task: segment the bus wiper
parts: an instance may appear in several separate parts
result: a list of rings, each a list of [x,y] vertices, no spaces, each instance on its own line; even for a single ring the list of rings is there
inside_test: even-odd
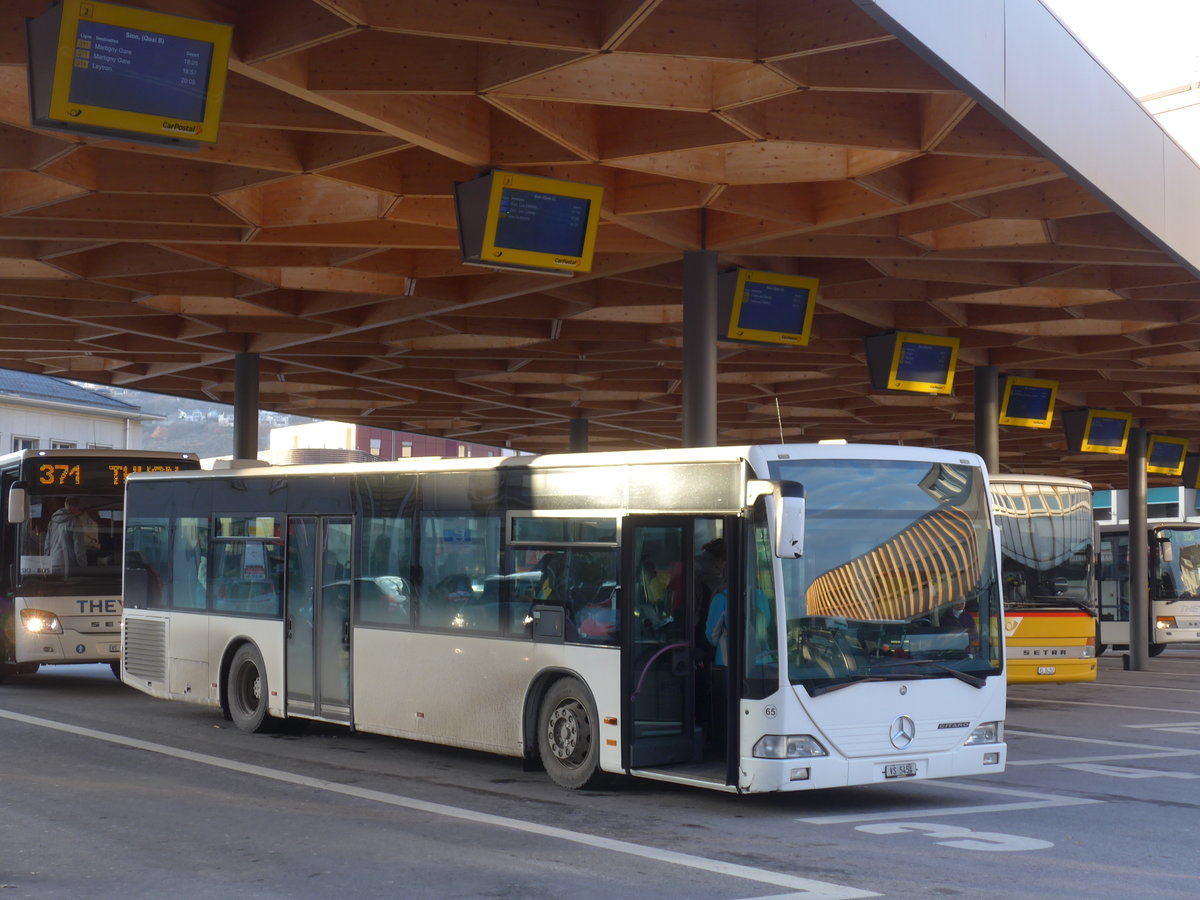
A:
[[[894,674],[889,675],[853,676],[844,678],[815,687],[804,686],[810,697],[818,696],[839,690],[852,685],[869,682],[879,682],[891,680],[902,680],[908,676]]]
[[[873,664],[872,668],[880,667],[923,666],[932,667],[948,673],[960,680],[976,688],[983,688],[986,683],[986,678],[974,675],[933,660],[894,660],[888,662]]]
[[[903,680],[936,677],[928,673],[875,673],[858,676],[850,676],[815,687],[804,686],[810,697],[820,696],[852,685],[864,683]],[[882,666],[927,666],[939,669],[976,688],[984,688],[986,679],[931,660],[905,660],[878,664]]]

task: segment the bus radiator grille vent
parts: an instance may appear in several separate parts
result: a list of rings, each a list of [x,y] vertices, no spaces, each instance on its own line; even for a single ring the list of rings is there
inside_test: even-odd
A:
[[[166,681],[166,632],[167,624],[165,620],[141,620],[132,618],[125,621],[124,630],[123,661],[126,672],[140,680],[162,682]]]

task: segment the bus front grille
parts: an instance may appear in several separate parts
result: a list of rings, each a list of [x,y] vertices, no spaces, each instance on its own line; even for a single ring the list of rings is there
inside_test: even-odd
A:
[[[124,635],[123,658],[125,671],[136,678],[148,681],[165,682],[167,669],[166,660],[166,621],[159,619],[152,620],[146,619],[127,618],[124,624]]]

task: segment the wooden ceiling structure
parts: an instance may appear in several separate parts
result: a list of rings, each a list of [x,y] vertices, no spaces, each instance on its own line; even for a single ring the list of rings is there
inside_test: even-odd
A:
[[[125,0],[125,4],[234,24],[234,48],[218,143],[190,152],[45,133],[30,126],[22,19],[43,13],[49,0],[6,0],[0,12],[0,366],[191,398],[232,402],[235,353],[260,354],[262,408],[539,451],[565,450],[571,418],[587,418],[592,450],[679,446],[681,434],[682,252],[716,249],[721,264],[816,276],[822,283],[809,347],[777,349],[719,345],[718,442],[828,439],[974,448],[973,368],[1059,380],[1059,406],[1129,410],[1146,430],[1200,441],[1200,280],[849,0]],[[465,267],[460,260],[451,188],[493,167],[603,185],[603,212],[593,272],[567,278]],[[862,338],[892,328],[961,338],[954,396],[932,398],[871,392]],[[1001,469],[1075,474],[1123,487],[1124,457],[1066,455],[1059,425],[1049,431],[1001,429]]]

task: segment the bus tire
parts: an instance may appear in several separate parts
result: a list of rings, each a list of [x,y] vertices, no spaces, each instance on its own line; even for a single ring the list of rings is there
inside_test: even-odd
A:
[[[268,707],[269,690],[264,661],[257,647],[251,643],[245,643],[238,648],[231,661],[226,682],[226,704],[232,720],[239,730],[249,733],[256,733],[270,730]]]
[[[1148,648],[1148,655],[1152,657],[1157,657],[1165,650],[1167,645],[1164,643],[1149,643]]]
[[[40,663],[24,663],[16,665],[16,673],[20,675],[31,675],[36,674],[40,668]]]
[[[1095,653],[1096,657],[1102,656],[1106,651],[1109,645],[1100,643],[1096,645]]]
[[[121,665],[120,661],[113,661],[109,664],[115,678],[121,681]]]
[[[561,787],[572,790],[596,786],[600,778],[598,763],[599,751],[599,735],[597,718],[589,693],[578,679],[566,676],[553,683],[542,700],[538,718],[538,746],[543,765],[551,779]]]

